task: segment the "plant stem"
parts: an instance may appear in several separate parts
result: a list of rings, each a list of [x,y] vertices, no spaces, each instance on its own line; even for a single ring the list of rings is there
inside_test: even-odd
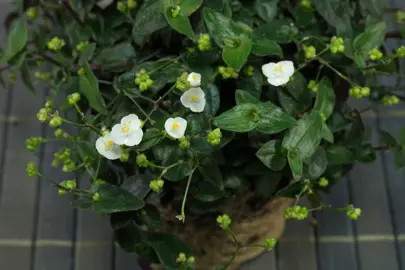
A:
[[[376,151],[386,151],[391,150],[391,147],[389,146],[376,146],[372,148]]]
[[[175,87],[175,83],[167,92],[156,101],[154,101],[154,104],[152,109],[149,113],[148,115],[147,113],[147,118],[149,118],[150,120],[150,116],[157,110],[159,105],[168,94],[169,96],[169,94]],[[152,125],[154,124],[154,120],[150,121]]]
[[[232,257],[228,263],[222,268],[226,269],[230,266],[236,257],[240,249],[241,248],[237,247],[234,252]]]
[[[136,100],[132,98],[129,94],[125,93],[123,94],[128,97],[135,105],[141,112],[146,118],[146,121],[148,121],[152,123],[153,125],[154,123],[154,121],[150,118],[150,114],[147,114],[142,108],[136,101]]]
[[[86,24],[81,20],[79,16],[76,12],[71,6],[68,0],[62,0],[62,4],[68,11],[76,21],[81,27],[86,27]]]
[[[329,50],[329,47],[326,47],[325,49],[320,52],[313,58],[309,59],[298,67],[295,71],[296,72],[297,72],[306,66],[313,61],[318,59],[319,57],[320,56],[325,53],[325,52]]]
[[[348,82],[352,85],[354,85],[354,84],[348,77],[344,75],[331,65],[326,61],[321,58],[318,58],[319,62],[326,66],[333,71],[340,77]]]
[[[104,80],[100,80],[99,78],[98,82],[102,84],[110,85],[114,84],[112,82]]]
[[[185,193],[183,197],[183,200],[181,210],[181,217],[184,224],[185,221],[185,207],[188,193],[189,189],[193,174],[196,169],[198,165],[198,163],[191,171],[189,176],[186,188]]]

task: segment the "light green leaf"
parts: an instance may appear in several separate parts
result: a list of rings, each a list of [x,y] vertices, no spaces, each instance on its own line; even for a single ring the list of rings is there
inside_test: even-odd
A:
[[[261,101],[247,92],[243,90],[237,89],[235,92],[235,96],[236,104],[239,105],[244,103],[259,104],[260,102]]]
[[[222,57],[226,64],[231,67],[238,70],[245,64],[252,48],[252,40],[248,37],[244,35],[240,35],[242,36],[234,37],[237,41],[237,43],[236,47],[234,47],[224,46],[222,54]]]
[[[322,130],[322,138],[329,142],[333,144],[334,142],[334,136],[331,130],[328,125],[324,122],[323,121]]]
[[[289,151],[294,149],[300,156],[304,160],[312,156],[316,151],[320,143],[322,138],[322,134],[323,122],[321,117],[318,112],[312,112],[312,113],[298,120],[296,126],[288,130],[285,135],[282,144],[283,148]]]
[[[10,31],[8,37],[8,44],[7,49],[2,57],[0,61],[0,64],[6,62],[10,60],[16,55],[26,46],[28,39],[28,29],[26,20],[24,16],[22,16],[14,21],[11,26]]]
[[[323,117],[325,117],[325,120],[328,119],[333,112],[335,105],[335,99],[336,99],[334,91],[332,84],[328,78],[324,77],[318,84],[318,90],[316,100],[314,107],[314,110],[316,110],[320,112]]]
[[[322,176],[322,175],[326,170],[328,163],[327,157],[326,153],[324,149],[320,147],[311,157],[307,162],[308,166],[308,174],[311,180],[315,180]]]
[[[96,44],[94,43],[90,43],[92,44],[87,45],[80,54],[79,60],[79,64],[82,65],[88,62],[92,59],[96,46]]]
[[[378,48],[383,43],[385,35],[386,27],[386,26],[385,22],[379,22],[372,26],[367,28],[365,32],[358,35],[357,35],[353,41],[353,49],[355,53],[364,53],[368,54],[368,52],[375,48]]]
[[[213,84],[209,84],[208,86],[203,88],[203,90],[205,94],[206,104],[204,109],[204,113],[209,116],[215,116],[219,108],[220,104],[220,94],[217,87]]]
[[[254,104],[247,103],[238,105],[229,110],[214,118],[214,125],[224,130],[232,131],[237,132],[247,132],[251,131],[256,128],[259,123],[259,107]]]
[[[80,89],[81,91],[88,101],[91,108],[101,113],[107,113],[106,106],[104,101],[99,90],[99,86],[98,81],[96,77],[93,73],[91,69],[87,63],[85,66],[84,64],[85,75],[81,76],[79,76],[79,83]]]
[[[283,57],[283,52],[281,47],[277,43],[277,42],[271,40],[264,37],[253,36],[253,40],[252,53],[258,56],[277,56],[281,58]]]
[[[285,167],[286,163],[286,159],[283,155],[282,152],[282,148],[281,141],[277,140],[271,140],[265,144],[260,148],[256,154],[257,158],[261,160],[263,164],[267,166],[269,168],[274,171],[279,171],[283,169]]]
[[[289,150],[287,156],[289,165],[292,172],[293,176],[295,180],[298,180],[302,178],[303,170],[303,162],[299,154],[293,150]]]
[[[175,17],[173,17],[172,13],[172,9],[173,8],[169,7],[165,9],[164,14],[166,19],[171,27],[178,32],[183,34],[187,36],[189,38],[193,40],[194,38],[194,33],[190,23],[189,19],[185,14],[181,12]]]
[[[275,105],[269,101],[268,102],[262,103],[259,106],[260,113],[259,122],[257,126],[257,131],[268,134],[273,134],[278,133],[284,130],[292,127],[296,124],[296,120],[286,113],[280,108]]]
[[[288,20],[274,20],[270,22],[265,24],[264,24],[254,30],[254,36],[258,38],[264,38],[280,43],[289,43],[296,39],[298,32],[297,28],[292,21]]]

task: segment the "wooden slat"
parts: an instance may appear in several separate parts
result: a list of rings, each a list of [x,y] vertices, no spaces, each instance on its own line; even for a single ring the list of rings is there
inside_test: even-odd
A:
[[[75,256],[75,270],[112,270],[113,264],[113,252],[112,231],[107,217],[101,217],[94,213],[89,211],[78,210],[76,239]]]
[[[37,232],[35,240],[40,242],[50,240],[55,241],[63,241],[67,243],[74,241],[74,229],[75,215],[73,207],[71,206],[69,196],[61,197],[57,195],[57,189],[45,181],[41,181],[40,185],[39,202],[39,206],[37,220]],[[73,268],[73,246],[65,245],[53,245],[49,246],[40,246],[36,247],[34,258],[34,270],[52,269],[69,270]],[[44,149],[44,159],[42,173],[57,182],[65,180],[69,180],[74,178],[74,174],[70,173],[63,173],[60,168],[55,168],[50,165],[54,157],[54,152],[58,151],[61,146],[57,143],[48,143]],[[53,129],[49,128],[47,134],[48,138],[53,136]]]
[[[129,270],[127,269],[136,270],[141,270],[141,269],[138,265],[137,258],[136,254],[124,252],[121,248],[117,247],[115,249],[115,269],[113,270]]]
[[[283,236],[278,243],[278,270],[317,270],[316,247],[315,247],[313,226],[310,224],[309,219],[303,221],[293,220],[288,220],[286,224],[286,230]],[[309,205],[303,201],[298,204],[303,205]],[[299,253],[299,259],[292,258],[292,256],[298,256]]]
[[[316,217],[318,221],[317,231],[318,245],[318,254],[319,270],[339,270],[343,269],[348,270],[353,270],[357,269],[356,250],[353,234],[353,225],[351,221],[344,213],[333,211],[327,211],[323,212],[317,212]],[[323,202],[328,205],[331,205],[335,207],[343,207],[349,204],[349,199],[347,178],[344,178],[332,188],[332,192],[324,196],[323,197]]]
[[[256,270],[263,269],[276,270],[277,264],[276,265],[275,251],[270,251],[272,252],[267,252],[252,260],[243,265],[241,269],[244,270]]]

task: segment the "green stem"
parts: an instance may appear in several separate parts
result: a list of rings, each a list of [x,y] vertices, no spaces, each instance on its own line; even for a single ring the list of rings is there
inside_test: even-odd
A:
[[[153,124],[154,124],[154,121],[150,118],[150,114],[147,114],[142,108],[136,101],[136,100],[132,98],[129,94],[125,93],[123,94],[128,97],[135,105],[141,112],[146,118],[146,121],[148,121]]]
[[[225,266],[224,264],[224,267],[222,268],[226,269],[232,264],[238,253],[240,249],[241,248],[237,247],[234,252],[232,257]]]
[[[344,75],[331,65],[328,62],[321,58],[318,58],[318,61],[321,63],[326,66],[333,71],[340,77],[348,82],[352,85],[354,85],[354,84],[348,77]]]
[[[313,61],[319,59],[319,55],[320,56],[329,50],[329,47],[326,47],[325,49],[320,52],[313,58],[309,59],[298,67],[295,71],[296,72],[297,72],[306,66]]]
[[[167,92],[156,101],[155,101],[152,109],[149,113],[148,115],[147,113],[147,118],[151,119],[150,118],[150,116],[157,110],[159,105],[164,99],[165,98],[166,98],[175,87],[175,83]],[[150,121],[153,126],[154,122],[155,121]]]
[[[183,222],[184,224],[185,220],[185,207],[188,193],[190,185],[192,178],[193,175],[195,170],[196,170],[197,166],[195,166],[191,171],[189,176],[186,188],[185,193],[183,197],[183,200],[181,208],[181,219]]]
[[[147,72],[148,75],[150,75],[157,71],[158,71],[171,65],[175,63],[187,54],[185,53],[182,54],[178,56],[178,57],[174,59],[168,60],[168,63],[165,64],[151,71]]]
[[[100,80],[99,78],[98,82],[102,84],[110,85],[114,84],[112,82],[104,80]]]

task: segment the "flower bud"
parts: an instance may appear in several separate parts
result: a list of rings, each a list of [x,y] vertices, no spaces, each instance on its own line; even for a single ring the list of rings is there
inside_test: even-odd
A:
[[[43,123],[44,122],[48,119],[48,112],[45,108],[41,108],[39,112],[37,114],[37,116],[36,114],[38,120]]]
[[[76,46],[76,50],[80,52],[81,52],[89,45],[89,41],[85,40],[87,41],[82,41],[78,44]]]
[[[84,76],[86,73],[84,68],[80,68],[79,70],[78,68],[77,74],[80,76]]]
[[[65,46],[65,42],[64,40],[59,38],[59,37],[56,36],[52,38],[51,41],[48,42],[48,48],[53,51],[58,52]]]
[[[181,9],[181,7],[179,6],[175,6],[177,7],[172,8],[171,13],[172,17],[175,18],[179,16]]]
[[[60,126],[62,124],[63,120],[60,116],[57,115],[55,116],[50,120],[49,125],[54,128],[56,128]]]
[[[402,58],[404,58],[405,56],[405,46],[403,46],[399,47],[396,51],[396,53],[397,57]]]
[[[345,49],[344,44],[344,40],[341,38],[339,38],[335,36],[333,38],[332,36],[330,48],[332,53],[335,54],[339,52],[344,52]]]
[[[314,46],[310,46],[308,47],[304,46],[304,50],[306,58],[308,59],[312,59],[316,57],[316,48]]]
[[[179,147],[182,149],[186,149],[190,147],[190,143],[184,136],[180,138],[179,141]]]
[[[124,13],[125,13],[127,9],[127,5],[123,2],[119,1],[121,2],[118,2],[116,7],[119,12]]]
[[[187,259],[185,253],[179,253],[179,254],[176,260],[177,263],[182,263],[186,262]]]
[[[194,264],[195,262],[195,257],[194,256],[190,256],[187,260],[187,264],[190,265]]]
[[[164,183],[165,182],[161,179],[156,179],[158,180],[154,180],[150,182],[150,185],[149,185],[152,190],[152,191],[157,192],[159,192],[162,187],[163,189]]]
[[[98,193],[94,193],[92,196],[93,201],[99,201],[101,199],[101,195]]]
[[[150,162],[148,160],[146,155],[144,154],[139,154],[138,156],[137,154],[136,160],[136,164],[140,167],[145,167],[145,168],[149,166],[150,164]]]
[[[219,223],[221,228],[225,230],[226,228],[227,230],[232,222],[231,218],[226,214],[221,215],[223,216],[218,216],[217,219],[217,223]]]
[[[405,22],[405,11],[399,10],[401,11],[397,11],[396,14],[396,19],[398,23],[402,23]]]
[[[276,244],[277,243],[277,239],[275,238],[271,238],[269,237],[265,239],[264,244],[264,248],[268,251],[272,250]]]
[[[137,4],[138,3],[134,0],[128,0],[127,3],[128,8],[131,9],[132,9],[136,8]]]
[[[209,132],[207,137],[207,141],[210,145],[215,146],[219,145],[221,141],[222,136],[222,132],[221,132],[220,128],[218,128],[214,130]]]
[[[76,104],[80,101],[81,97],[79,93],[75,92],[77,93],[70,94],[68,97],[68,101],[70,105],[72,105]]]
[[[31,177],[37,176],[38,174],[38,172],[36,166],[33,162],[29,162],[27,165],[26,171],[28,176]]]
[[[307,87],[313,92],[316,93],[318,92],[318,85],[316,81],[314,80],[310,80],[310,82],[309,82]]]
[[[359,208],[354,208],[354,206],[353,205],[349,205],[347,208],[346,214],[349,218],[353,220],[357,220],[361,215],[361,209]]]
[[[329,184],[329,180],[327,178],[323,177],[319,179],[318,184],[320,187],[327,187]]]
[[[31,7],[27,9],[26,13],[29,19],[33,21],[34,20],[39,16],[39,9],[38,9],[34,7]]]
[[[208,34],[202,34],[199,36],[198,43],[198,49],[201,51],[208,51],[212,47],[210,37]]]
[[[379,50],[378,48],[375,48],[369,52],[369,58],[374,61],[375,60],[377,60],[382,59],[383,55],[384,54],[380,51]]]

